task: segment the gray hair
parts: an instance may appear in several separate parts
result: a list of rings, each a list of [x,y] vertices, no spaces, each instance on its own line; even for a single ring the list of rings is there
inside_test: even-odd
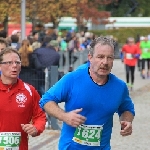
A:
[[[95,46],[98,44],[105,45],[110,45],[108,46],[112,47],[113,51],[115,49],[115,45],[116,43],[112,38],[105,36],[101,36],[96,38],[90,43],[89,52],[89,54],[93,55]]]

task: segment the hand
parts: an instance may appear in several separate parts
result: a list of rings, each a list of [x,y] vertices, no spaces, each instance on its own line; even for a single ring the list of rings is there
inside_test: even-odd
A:
[[[35,126],[31,124],[21,124],[22,130],[24,130],[24,132],[25,132],[33,137],[37,135],[37,130]]]
[[[132,134],[132,123],[127,121],[122,121],[120,122],[121,126],[121,129],[120,134],[123,136],[127,136]]]
[[[82,111],[82,107],[81,109],[77,109],[69,112],[67,113],[66,114],[65,119],[64,117],[64,122],[65,122],[69,125],[73,127],[77,127],[85,122],[86,119],[87,118],[77,113],[80,113]]]

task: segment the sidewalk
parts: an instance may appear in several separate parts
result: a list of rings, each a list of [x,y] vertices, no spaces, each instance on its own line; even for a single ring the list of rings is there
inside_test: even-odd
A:
[[[131,96],[135,105],[136,116],[133,123],[133,133],[131,136],[125,137],[120,136],[120,128],[119,119],[116,113],[114,116],[114,125],[112,135],[111,146],[112,144],[112,150],[149,150],[150,145],[149,140],[150,131],[148,129],[150,126],[149,117],[148,119],[148,114],[150,114],[150,108],[149,110],[150,102],[150,79],[144,79],[146,80],[141,79],[140,74],[136,68],[135,75],[135,82],[134,89],[131,93]],[[32,138],[31,136],[29,139],[29,150],[58,150],[57,146],[58,144],[59,135],[60,135],[59,131],[49,130],[45,130],[40,136]],[[123,80],[125,80],[125,78],[124,65],[119,61],[121,60],[115,60],[114,62],[114,66],[112,70],[112,73],[116,75]],[[63,108],[63,104],[59,105]]]

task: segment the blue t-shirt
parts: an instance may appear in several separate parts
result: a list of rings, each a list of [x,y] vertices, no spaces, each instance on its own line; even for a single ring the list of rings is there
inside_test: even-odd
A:
[[[44,105],[51,100],[57,103],[65,102],[65,111],[68,112],[77,109],[83,108],[82,112],[79,113],[87,118],[84,124],[87,125],[103,125],[103,130],[101,139],[100,146],[88,146],[79,144],[73,141],[72,139],[74,135],[76,128],[70,126],[65,123],[63,123],[59,144],[59,150],[99,150],[101,149],[106,150],[110,150],[110,142],[112,130],[113,122],[113,116],[115,112],[118,112],[119,116],[125,111],[130,111],[134,116],[134,105],[132,102],[125,82],[119,79],[113,74],[109,74],[108,82],[104,85],[98,85],[94,83],[90,76],[88,72],[88,67],[83,67],[82,69],[78,69],[72,72],[65,75],[52,87],[43,95],[40,101],[40,106],[43,110]]]
[[[84,69],[90,66],[90,62],[88,60],[87,62],[77,67],[77,69]]]

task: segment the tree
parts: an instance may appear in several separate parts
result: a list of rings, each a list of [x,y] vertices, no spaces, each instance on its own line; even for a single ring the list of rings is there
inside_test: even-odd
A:
[[[98,7],[96,8],[95,6],[98,6],[102,4],[106,5],[112,2],[112,0],[100,0],[102,1],[96,0],[71,0],[73,1],[67,0],[49,0],[51,1],[46,0],[42,0],[38,1],[34,0],[31,2],[30,0],[30,4],[28,1],[27,8],[29,9],[28,13],[29,11],[28,15],[30,19],[35,21],[35,18],[45,23],[50,22],[52,22],[54,26],[55,29],[58,25],[61,17],[68,16],[73,17],[77,19],[77,24],[80,28],[80,26],[83,26],[87,23],[84,21],[88,21],[90,18],[93,23],[104,23],[104,20],[99,20],[102,18],[107,18],[111,15],[110,13],[105,11],[101,12],[99,12]],[[106,24],[106,19],[105,21]]]
[[[32,21],[33,25],[35,25],[36,21],[47,23],[48,22],[53,22],[54,28],[56,28],[57,27],[61,17],[67,16],[74,17],[77,19],[77,24],[80,28],[80,26],[84,26],[87,22],[89,20],[94,23],[107,23],[107,19],[111,14],[110,12],[104,11],[99,11],[99,7],[102,5],[107,5],[113,2],[112,1],[112,0],[66,0],[39,0],[41,1],[33,0],[26,0],[26,15],[28,20]],[[17,0],[2,0],[0,10],[1,14],[0,15],[0,21],[4,21],[7,16],[11,21],[20,22],[20,12],[21,14],[20,5],[21,1]],[[117,0],[113,0],[116,1],[117,3]]]
[[[5,8],[9,7],[6,5],[8,5],[6,1],[4,0],[1,2],[0,9],[0,22],[3,22],[4,20],[7,15],[7,9]]]
[[[149,17],[150,15],[150,13],[149,4],[147,0],[124,0],[126,1],[122,0],[118,0],[118,3],[113,3],[108,5],[103,8],[103,10],[110,11],[111,11],[112,16],[115,17],[125,17],[127,14],[132,16],[133,17],[143,16],[144,17]]]
[[[16,0],[1,0],[0,9],[0,22],[4,25],[4,29],[7,30],[7,28],[8,20],[15,21],[17,20],[18,22],[20,18],[20,1]]]
[[[77,12],[74,17],[77,18],[77,24],[79,28],[82,26],[83,26],[90,20],[92,23],[97,24],[104,24],[108,23],[108,22],[107,18],[111,16],[111,13],[107,11],[99,11],[99,6],[102,5],[106,5],[112,2],[112,0],[85,0],[82,4],[80,0],[78,0],[76,7],[76,12]]]

